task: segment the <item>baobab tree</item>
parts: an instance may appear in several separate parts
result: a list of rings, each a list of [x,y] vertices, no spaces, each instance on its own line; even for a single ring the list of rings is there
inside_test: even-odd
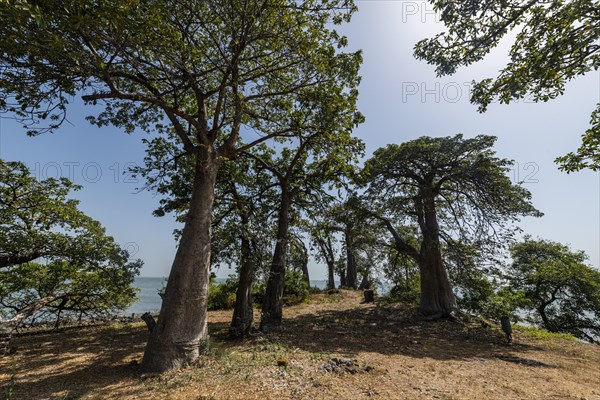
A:
[[[509,241],[511,233],[508,228],[522,216],[542,216],[530,203],[531,195],[528,190],[517,184],[512,183],[508,176],[512,161],[496,157],[492,148],[496,137],[481,135],[467,140],[461,135],[437,138],[423,137],[398,145],[392,144],[375,151],[373,157],[365,163],[363,178],[367,188],[368,205],[363,206],[366,212],[383,224],[391,234],[397,252],[415,260],[419,264],[421,282],[420,313],[433,319],[453,316],[457,310],[457,306],[445,265],[442,251],[443,245],[451,246],[456,243],[475,243],[480,246],[499,245]],[[414,240],[403,235],[400,226],[417,226],[419,245],[414,246]]]

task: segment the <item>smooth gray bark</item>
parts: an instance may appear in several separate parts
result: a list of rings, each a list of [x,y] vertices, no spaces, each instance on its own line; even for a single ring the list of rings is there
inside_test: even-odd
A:
[[[345,231],[346,257],[346,261],[347,265],[346,270],[345,284],[348,288],[357,289],[357,270],[353,237],[351,227],[348,227]]]
[[[214,196],[215,181],[219,165],[215,152],[209,147],[201,147],[196,156],[196,167],[190,206],[180,241],[167,283],[159,316],[146,347],[141,366],[142,370],[148,372],[161,372],[178,368],[191,363],[208,348],[207,305],[210,275],[211,233],[211,219]]]
[[[229,336],[233,338],[243,338],[250,334],[253,322],[253,311],[252,288],[254,273],[252,258],[251,243],[249,239],[242,234],[241,241],[241,263],[238,286],[236,292],[236,300],[231,324],[229,330]],[[242,225],[247,226],[249,222],[247,215],[242,215]]]
[[[454,294],[444,265],[441,253],[439,228],[433,193],[425,192],[416,208],[421,211],[419,217],[419,222],[423,236],[418,259],[421,279],[420,312],[423,315],[433,319],[450,317],[454,317],[458,309]]]
[[[282,188],[282,194],[278,219],[278,226],[275,249],[274,252],[262,307],[262,312],[260,326],[260,330],[264,332],[278,331],[282,330],[283,295],[285,276],[285,268],[288,236],[289,224],[289,213],[291,206],[291,198],[284,184]]]

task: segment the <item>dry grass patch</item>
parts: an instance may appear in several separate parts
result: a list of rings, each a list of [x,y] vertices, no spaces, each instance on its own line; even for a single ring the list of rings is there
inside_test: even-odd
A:
[[[500,331],[496,327],[484,328],[477,323],[425,322],[415,316],[414,309],[400,305],[361,304],[361,294],[343,290],[339,293],[313,295],[309,302],[285,309],[286,330],[280,334],[256,335],[246,341],[228,341],[226,335],[231,312],[210,312],[211,352],[189,367],[154,378],[142,379],[136,363],[140,361],[148,334],[143,323],[91,328],[16,338],[15,343],[19,349],[17,353],[0,359],[0,398],[27,399],[317,399],[529,399],[600,400],[600,347],[562,338],[544,337],[520,330],[515,330],[515,345],[507,346]]]

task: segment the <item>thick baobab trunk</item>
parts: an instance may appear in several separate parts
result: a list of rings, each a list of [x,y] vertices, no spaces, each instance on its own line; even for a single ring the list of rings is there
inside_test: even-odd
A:
[[[283,295],[285,276],[285,268],[289,222],[289,212],[291,205],[291,199],[284,186],[282,189],[282,197],[279,212],[277,238],[270,271],[263,302],[260,329],[263,332],[281,331],[283,327],[282,322]]]
[[[345,230],[346,257],[347,266],[346,271],[346,286],[357,290],[357,273],[356,260],[354,252],[354,243],[352,233],[350,228]]]
[[[229,336],[233,338],[243,338],[249,334],[252,327],[253,317],[252,287],[254,272],[250,240],[244,236],[241,237],[241,265],[239,275],[239,280],[236,295],[236,300],[231,324],[229,330]],[[242,221],[243,226],[247,226],[248,222],[248,218],[243,216]]]
[[[454,317],[457,310],[457,305],[447,273],[442,258],[439,240],[439,227],[436,214],[434,198],[431,196],[424,199],[424,217],[421,221],[421,225],[423,236],[419,257],[419,262],[421,281],[420,313],[425,316],[433,319],[450,317]]]
[[[438,244],[426,243],[432,241],[427,239],[423,243],[419,263],[421,279],[420,313],[433,319],[442,318],[453,316],[457,310],[457,306],[450,282],[446,271],[444,267]]]
[[[207,314],[207,302],[209,286],[211,237],[211,215],[213,206],[215,181],[218,169],[218,162],[214,153],[210,148],[204,148],[196,157],[196,167],[190,206],[180,241],[167,283],[157,324],[153,329],[146,347],[141,366],[142,370],[148,372],[161,372],[179,368],[194,361],[208,347]]]

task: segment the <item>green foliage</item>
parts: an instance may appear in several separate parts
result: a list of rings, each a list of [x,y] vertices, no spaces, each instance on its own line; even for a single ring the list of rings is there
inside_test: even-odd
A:
[[[596,171],[600,170],[600,139],[600,102],[593,113],[590,122],[591,126],[582,137],[582,144],[576,152],[571,152],[564,156],[556,158],[556,160],[560,165],[560,169],[567,172],[567,173],[577,171],[587,168]]]
[[[118,246],[99,223],[78,210],[76,200],[67,198],[69,191],[78,188],[66,179],[57,180],[51,179],[37,181],[23,163],[0,161],[0,202],[3,206],[0,210],[0,302],[3,307],[0,312],[9,320],[14,318],[16,326],[35,314],[58,320],[62,316],[74,316],[93,315],[127,307],[135,298],[136,291],[131,286],[142,264],[140,260],[129,262],[129,254]]]
[[[126,257],[114,264],[98,265],[94,263],[105,260],[91,260],[86,263],[74,263],[60,260],[44,264],[31,262],[18,265],[4,271],[0,271],[0,300],[13,311],[22,310],[37,302],[44,302],[43,307],[36,313],[46,319],[61,316],[96,315],[126,308],[136,299],[136,290],[131,286],[141,264],[137,263],[126,263]],[[5,308],[4,312],[9,316],[13,313]]]
[[[292,271],[286,273],[284,284],[283,301],[285,305],[291,305],[301,303],[307,300],[309,296],[309,291],[307,282],[305,281],[301,272],[299,271]]]
[[[39,181],[32,175],[23,163],[0,160],[0,243],[0,269],[30,261],[43,257],[49,260],[63,259],[67,258],[73,261],[91,259],[101,256],[103,251],[114,243],[112,238],[105,236],[101,225],[77,209],[78,201],[67,197],[70,191],[80,189],[80,186],[75,185],[65,178],[58,180],[52,178]]]
[[[510,51],[510,60],[496,78],[483,79],[475,84],[471,100],[483,113],[492,101],[507,103],[528,97],[536,101],[548,101],[564,93],[566,82],[600,68],[600,46],[596,45],[600,37],[600,25],[598,21],[598,1],[583,0],[565,1],[549,1],[491,0],[463,2],[451,2],[444,0],[433,0],[433,7],[441,13],[442,22],[447,26],[447,31],[419,42],[415,47],[415,56],[435,65],[438,76],[452,74],[461,66],[466,66],[481,60],[511,31],[518,31]],[[578,151],[556,159],[565,171],[575,171],[583,168],[600,169],[600,143],[598,139],[600,134],[600,103],[592,115],[592,126],[583,136],[583,144]]]
[[[329,99],[356,99],[361,52],[343,53],[348,40],[331,28],[350,19],[356,8],[351,1],[243,1],[233,0],[211,1],[119,1],[65,0],[58,6],[52,1],[39,1],[33,5],[21,0],[0,2],[1,35],[0,60],[4,68],[0,81],[0,108],[10,112],[33,134],[55,129],[64,121],[70,97],[82,93],[84,102],[104,106],[98,115],[88,119],[99,127],[111,124],[130,132],[136,129],[174,134],[189,154],[205,145],[225,159],[234,159],[241,127],[263,133],[264,137],[243,148],[277,137],[282,139],[300,135],[306,121],[303,109],[326,87]],[[306,92],[301,100],[297,94]],[[341,102],[331,101],[333,107]]]
[[[393,302],[401,302],[411,304],[418,304],[420,299],[420,276],[418,264],[413,259],[390,248],[387,248],[386,259],[381,263],[380,271],[392,287],[389,292],[385,297],[386,301]],[[405,229],[404,233],[409,234]]]
[[[517,220],[520,215],[542,215],[530,204],[531,194],[525,188],[512,183],[508,175],[514,162],[510,160],[498,158],[492,148],[497,138],[492,136],[480,135],[473,138],[464,138],[461,133],[454,136],[436,138],[424,137],[398,145],[392,144],[375,151],[373,157],[364,164],[363,179],[369,186],[369,192],[373,198],[409,215],[416,207],[415,196],[424,197],[425,191],[431,190],[436,197],[439,209],[450,216],[443,223],[460,233],[468,229],[467,221],[476,223],[475,229],[483,230],[491,224]]]
[[[497,157],[492,147],[497,139],[492,136],[481,135],[468,139],[459,134],[454,136],[436,138],[424,137],[397,145],[391,144],[375,151],[373,157],[366,162],[361,177],[363,184],[367,186],[363,208],[366,214],[381,222],[391,234],[390,246],[398,253],[420,266],[419,273],[426,273],[433,268],[431,254],[438,252],[451,277],[457,285],[457,291],[473,298],[465,298],[466,307],[480,307],[475,303],[484,301],[482,297],[489,296],[481,280],[469,282],[482,261],[491,259],[510,243],[516,230],[515,224],[523,216],[542,216],[531,204],[531,193],[520,185],[512,183],[508,175],[513,161]],[[439,275],[434,279],[443,279]]]
[[[497,228],[506,228],[522,216],[542,216],[531,204],[531,192],[519,185],[513,184],[508,176],[513,161],[496,157],[492,147],[496,140],[493,136],[480,135],[467,140],[461,134],[450,137],[435,138],[424,137],[398,145],[392,144],[375,151],[373,157],[365,163],[362,179],[368,186],[369,209],[376,211],[379,216],[388,215],[392,220],[419,227],[420,216],[424,216],[424,199],[433,196],[441,237],[448,247],[476,245],[483,253],[509,240],[514,232]],[[419,251],[405,238],[402,253],[415,255]]]
[[[288,305],[292,305],[301,303],[307,300],[310,294],[307,283],[303,278],[301,271],[286,271],[284,283],[283,298],[283,304]],[[266,287],[266,282],[257,282],[253,288],[253,301],[258,306],[262,306]]]
[[[518,310],[528,306],[530,302],[523,291],[514,291],[504,287],[495,291],[486,299],[479,304],[480,307],[481,315],[490,319],[498,320],[502,317],[508,317],[513,321],[518,321],[522,320],[521,316],[518,314]]]
[[[410,304],[418,305],[420,300],[420,278],[417,274],[407,283],[409,284],[404,283],[393,286],[389,293],[385,296],[385,300],[389,302],[400,302]]]
[[[230,309],[234,307],[237,287],[239,278],[235,275],[230,275],[225,282],[217,283],[212,279],[209,293],[208,310],[217,310]],[[284,287],[283,303],[286,305],[292,305],[302,303],[308,299],[310,292],[307,284],[300,271],[286,272]],[[261,306],[263,302],[265,287],[265,282],[258,282],[253,285],[253,301],[255,305]]]
[[[457,302],[460,308],[465,311],[476,314],[480,314],[489,318],[497,319],[499,316],[490,317],[483,311],[495,294],[495,282],[490,280],[483,272],[475,269],[465,269],[449,274],[454,285]]]
[[[535,338],[539,340],[545,341],[557,339],[568,340],[572,341],[577,339],[576,337],[570,334],[566,333],[561,333],[551,332],[547,330],[531,326],[513,325],[513,329],[517,331],[521,332],[531,337]]]
[[[571,251],[568,246],[547,240],[535,240],[527,236],[524,241],[511,246],[512,263],[508,267],[510,288],[514,291],[522,291],[529,301],[528,306],[522,308],[532,315],[531,322],[552,332],[564,332],[585,340],[596,342],[600,342],[600,272],[584,263],[587,257],[582,251]]]
[[[216,284],[212,278],[211,281],[207,306],[208,310],[217,310],[232,309],[235,305],[237,285],[238,285],[238,279],[236,276],[230,275],[225,282]]]

